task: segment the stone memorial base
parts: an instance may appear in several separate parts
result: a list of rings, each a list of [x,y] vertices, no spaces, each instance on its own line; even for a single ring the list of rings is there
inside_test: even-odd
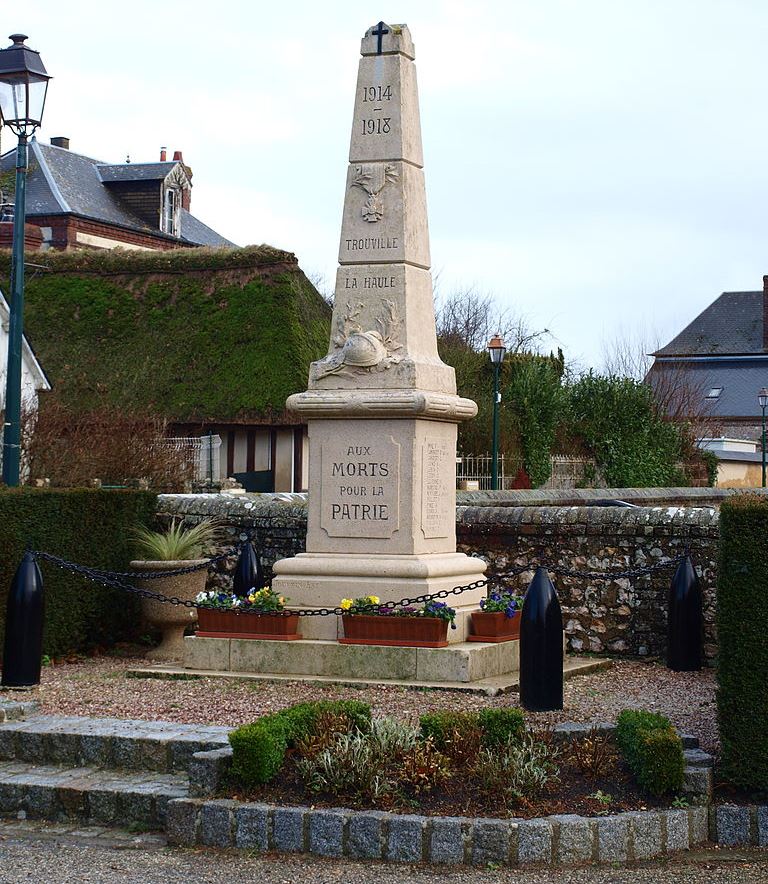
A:
[[[184,640],[184,670],[208,670],[281,676],[319,676],[337,680],[352,679],[378,683],[389,681],[434,684],[469,684],[487,679],[517,673],[519,666],[519,642],[515,640],[497,644],[458,642],[443,648],[426,648],[339,644],[335,641],[303,640],[288,642],[259,640],[189,637]]]

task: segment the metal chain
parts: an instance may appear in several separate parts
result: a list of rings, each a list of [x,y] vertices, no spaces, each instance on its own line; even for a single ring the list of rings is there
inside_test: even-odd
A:
[[[509,578],[541,566],[561,576],[582,577],[589,579],[612,580],[646,575],[677,564],[685,559],[684,555],[649,566],[607,574],[599,572],[583,572],[554,565],[530,563],[510,569],[502,574],[481,579],[470,584],[436,592],[370,606],[379,611],[383,609],[389,610],[457,595],[495,583],[503,582]],[[122,582],[125,577],[142,579],[149,575],[131,573],[107,572],[74,563],[48,553],[32,552],[36,557],[104,586],[128,592],[143,598],[185,607],[221,610],[215,604],[202,603],[150,591]],[[297,614],[304,617],[342,615],[346,612],[339,606],[332,608],[304,609],[268,612],[272,616],[289,616]],[[202,569],[202,565],[173,572],[157,572],[156,576],[171,576],[177,573],[183,574]],[[245,609],[236,611],[242,615],[259,615],[265,612]],[[213,562],[231,555],[231,551],[209,560]]]
[[[239,556],[244,544],[242,543],[226,551],[197,564],[171,570],[151,572],[126,572],[106,571],[75,564],[52,554],[33,550],[32,554],[38,559],[49,562],[77,573],[82,569],[82,573],[94,574],[111,579],[159,579],[165,577],[181,576],[206,569],[230,557]]]

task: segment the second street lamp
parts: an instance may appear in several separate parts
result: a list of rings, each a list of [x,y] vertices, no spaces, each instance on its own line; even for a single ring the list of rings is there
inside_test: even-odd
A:
[[[758,402],[762,412],[762,447],[761,445],[762,456],[761,460],[762,464],[762,487],[766,488],[766,422],[765,424],[766,408],[768,405],[768,388],[762,388],[758,394]]]
[[[495,491],[499,489],[498,475],[499,445],[499,407],[501,399],[500,386],[500,369],[507,349],[498,333],[491,338],[487,347],[494,371],[493,429],[492,434],[492,466],[491,489]]]
[[[29,138],[40,124],[42,119],[49,77],[38,53],[25,45],[26,35],[12,34],[12,45],[0,51],[0,112],[2,123],[12,129],[18,137],[15,181],[10,310],[3,446],[2,480],[9,486],[18,486],[20,475],[22,356],[24,293],[24,257],[26,182],[28,159],[27,145]]]

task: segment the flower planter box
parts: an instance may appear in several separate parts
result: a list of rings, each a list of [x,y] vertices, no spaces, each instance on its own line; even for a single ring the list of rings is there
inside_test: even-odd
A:
[[[448,621],[433,617],[409,617],[378,615],[356,615],[342,615],[344,637],[338,640],[343,644],[382,645],[396,646],[441,648],[448,646],[447,637]]]
[[[198,624],[196,636],[210,638],[230,638],[263,639],[286,641],[303,638],[297,631],[299,614],[279,615],[238,613],[234,611],[197,608]]]
[[[508,618],[504,612],[492,612],[476,611],[471,614],[472,633],[467,636],[468,641],[495,643],[518,639],[520,635],[520,629],[521,611],[517,612],[512,618]]]

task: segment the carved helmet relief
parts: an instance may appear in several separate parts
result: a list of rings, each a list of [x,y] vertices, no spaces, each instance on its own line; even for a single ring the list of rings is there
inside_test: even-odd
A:
[[[380,194],[389,182],[396,181],[399,176],[394,164],[386,163],[372,163],[368,164],[360,164],[355,167],[354,177],[350,187],[359,187],[367,193],[368,197],[362,208],[361,213],[364,220],[371,223],[376,223],[383,217],[384,213],[383,201]]]

